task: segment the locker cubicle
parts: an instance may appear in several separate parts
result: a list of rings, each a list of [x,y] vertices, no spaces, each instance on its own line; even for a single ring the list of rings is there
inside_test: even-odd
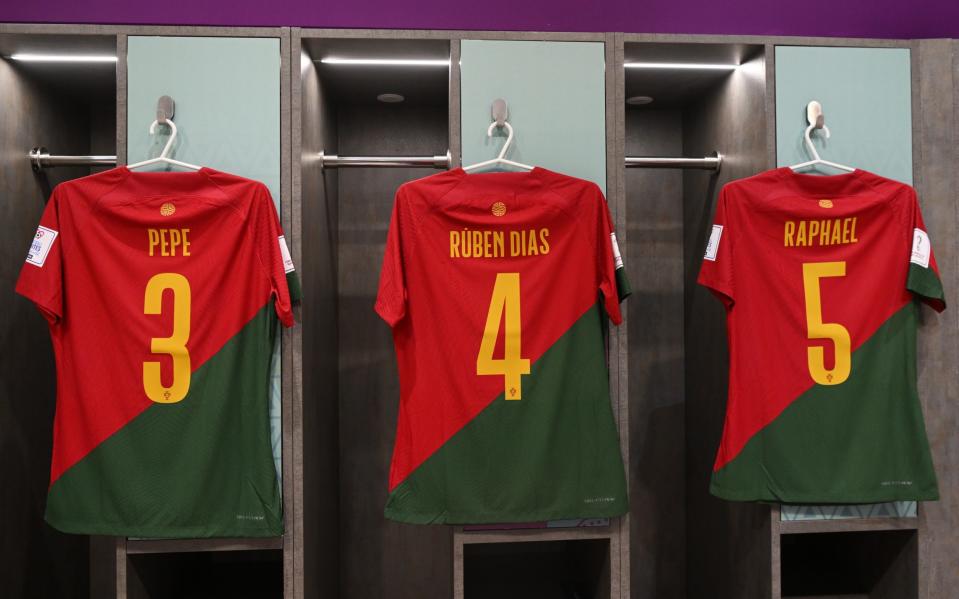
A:
[[[7,292],[3,321],[9,344],[26,350],[1,365],[12,425],[18,459],[8,462],[2,475],[29,481],[29,493],[9,496],[24,519],[3,550],[11,568],[38,559],[57,564],[42,574],[24,570],[18,580],[25,592],[54,590],[65,596],[169,597],[211,593],[216,580],[234,580],[236,596],[313,597],[471,597],[563,592],[596,597],[793,597],[850,593],[871,597],[937,597],[954,585],[945,565],[956,550],[954,435],[956,316],[925,313],[920,342],[920,388],[943,497],[938,503],[882,508],[832,520],[815,511],[722,502],[707,494],[707,479],[724,415],[725,333],[721,306],[693,284],[717,193],[723,183],[793,161],[802,124],[804,78],[825,52],[838,72],[815,70],[848,105],[815,96],[826,92],[809,83],[810,99],[821,99],[836,138],[824,152],[840,152],[861,127],[884,127],[910,142],[893,154],[842,158],[890,176],[914,178],[950,298],[956,293],[955,141],[956,42],[552,33],[108,26],[0,25],[0,92],[14,110],[0,111],[5,223],[3,286],[11,292],[22,255],[53,185],[107,165],[31,168],[30,149],[43,145],[51,155],[114,156],[119,165],[157,151],[145,132],[159,92],[175,97],[182,139],[178,157],[266,181],[274,195],[305,293],[296,328],[284,333],[278,353],[276,435],[287,530],[282,538],[189,540],[91,539],[55,534],[41,521],[54,393],[53,368],[44,322],[26,301]],[[611,521],[542,524],[520,529],[398,525],[382,518],[398,397],[391,331],[371,311],[394,190],[405,181],[494,155],[501,141],[485,139],[489,103],[499,96],[509,101],[520,160],[592,179],[605,188],[635,293],[626,303],[626,320],[608,339],[611,391],[629,482],[631,514]],[[33,47],[68,52],[115,52],[117,63],[44,69],[7,59]],[[422,59],[442,63],[429,68],[350,68],[322,61],[336,55]],[[656,62],[735,62],[736,69],[720,73],[645,71],[626,64]],[[880,75],[856,81],[841,74],[858,60]],[[893,85],[895,98],[867,87]],[[186,50],[197,65],[176,58]]]

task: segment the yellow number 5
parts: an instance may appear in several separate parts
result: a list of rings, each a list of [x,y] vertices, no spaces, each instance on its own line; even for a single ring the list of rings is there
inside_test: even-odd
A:
[[[175,403],[184,399],[190,387],[191,366],[190,357],[186,346],[190,333],[191,292],[189,282],[183,275],[176,273],[160,273],[150,279],[145,289],[144,313],[150,315],[161,314],[163,293],[167,289],[172,290],[174,298],[173,315],[173,331],[171,337],[151,339],[151,352],[155,354],[167,354],[171,356],[173,365],[173,378],[171,387],[163,387],[161,380],[161,364],[156,361],[143,362],[143,387],[148,398],[157,403]]]
[[[476,371],[478,375],[503,375],[505,379],[505,400],[518,400],[522,399],[521,375],[530,374],[530,360],[521,357],[520,273],[498,273],[494,286],[477,361]],[[493,359],[493,353],[505,309],[505,322],[504,359]]]
[[[833,342],[835,350],[834,368],[825,369],[823,346],[812,346],[807,348],[807,357],[809,372],[815,382],[822,385],[839,385],[848,379],[851,367],[851,342],[848,330],[840,324],[822,322],[820,279],[826,277],[845,277],[846,262],[823,262],[821,263],[803,263],[803,272],[808,339],[828,339]]]

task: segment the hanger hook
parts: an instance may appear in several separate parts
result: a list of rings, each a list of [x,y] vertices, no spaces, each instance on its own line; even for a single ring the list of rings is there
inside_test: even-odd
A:
[[[502,126],[506,128],[508,135],[506,140],[497,158],[500,160],[504,159],[507,152],[514,138],[514,132],[512,127],[508,121],[504,121]],[[487,132],[487,137],[492,137],[494,129],[500,125],[495,121],[489,125]]]
[[[814,129],[822,129],[827,140],[830,136],[830,132],[828,128],[825,124],[823,109],[821,103],[815,100],[813,100],[807,103],[806,110],[806,118],[808,125],[805,130],[804,139],[807,149],[815,160],[821,160],[820,156],[813,143],[811,138],[811,134]]]
[[[165,118],[163,122],[171,128],[171,134],[168,140],[160,154],[159,158],[168,158],[174,142],[177,136],[177,127],[171,119]],[[155,135],[157,127],[160,121],[154,119],[149,128],[150,135]]]
[[[811,133],[815,126],[814,124],[811,124],[806,127],[804,134],[804,140],[807,150],[814,160],[819,161],[821,159],[811,139]]]

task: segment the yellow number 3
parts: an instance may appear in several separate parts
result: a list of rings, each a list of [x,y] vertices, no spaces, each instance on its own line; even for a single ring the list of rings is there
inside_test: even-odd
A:
[[[155,354],[167,354],[171,356],[173,365],[173,380],[171,387],[163,387],[161,380],[161,364],[156,361],[147,361],[143,363],[143,384],[145,392],[149,399],[157,403],[175,403],[184,399],[190,387],[191,366],[190,357],[186,346],[190,333],[191,292],[189,282],[183,275],[176,273],[160,273],[150,279],[145,289],[144,313],[150,315],[161,314],[163,293],[167,289],[172,290],[174,298],[173,315],[173,334],[168,338],[151,338],[151,352]]]
[[[807,357],[809,372],[815,382],[821,385],[837,385],[846,381],[850,375],[851,365],[851,340],[848,330],[840,324],[822,322],[820,279],[826,277],[845,277],[846,262],[823,262],[821,263],[803,263],[803,272],[808,339],[828,339],[833,342],[835,350],[834,368],[825,369],[823,346],[812,346],[807,348]]]
[[[530,360],[521,357],[520,273],[498,273],[494,286],[477,361],[476,371],[478,375],[503,375],[505,379],[505,400],[518,400],[522,399],[521,376],[530,373]],[[504,359],[493,359],[493,353],[505,309],[505,318]]]

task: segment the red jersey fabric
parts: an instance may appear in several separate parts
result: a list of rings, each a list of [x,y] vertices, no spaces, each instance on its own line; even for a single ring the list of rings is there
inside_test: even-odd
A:
[[[944,308],[935,257],[931,251],[914,189],[907,185],[864,171],[832,176],[798,174],[784,167],[729,184],[722,188],[699,282],[712,290],[727,308],[730,362],[727,416],[714,468],[717,473],[736,459],[750,442],[758,443],[756,455],[766,455],[767,462],[755,471],[771,494],[758,496],[739,487],[722,489],[728,498],[797,501],[859,501],[867,491],[816,495],[816,487],[799,488],[768,462],[776,430],[767,428],[804,394],[817,387],[849,395],[859,388],[841,384],[848,377],[886,370],[903,373],[902,389],[886,389],[890,393],[902,393],[902,402],[913,402],[915,381],[904,374],[912,368],[907,361],[885,365],[856,362],[859,349],[893,316],[918,297],[939,311]],[[833,430],[836,441],[855,434],[857,422],[821,422],[815,433]],[[928,454],[920,418],[908,434],[916,438],[914,455]],[[886,343],[906,345],[903,356],[914,355],[914,339],[904,335]],[[857,373],[841,366],[836,351],[852,357]],[[795,461],[787,468],[799,470],[801,448],[796,446]],[[874,426],[863,408],[862,426]],[[797,434],[813,440],[812,429]],[[846,342],[836,325],[847,330]]]
[[[31,254],[21,272],[16,291],[34,301],[48,321],[57,362],[58,388],[51,484],[98,445],[155,403],[145,394],[143,364],[159,361],[162,386],[172,385],[172,354],[151,352],[151,340],[167,338],[174,329],[174,302],[169,289],[163,290],[159,314],[145,312],[145,290],[156,273],[173,273],[186,278],[190,292],[189,336],[184,345],[194,372],[236,334],[273,297],[277,317],[287,326],[294,324],[286,273],[292,270],[292,262],[284,257],[282,232],[272,199],[264,184],[204,167],[198,172],[134,172],[122,167],[59,185],[54,191],[43,214]]]
[[[399,366],[401,391],[399,419],[389,482],[391,492],[499,396],[508,397],[517,390],[505,384],[503,375],[478,375],[478,357],[491,308],[491,296],[501,273],[508,271],[517,276],[522,358],[534,363],[581,317],[596,306],[598,297],[613,323],[621,323],[617,282],[618,255],[614,256],[611,219],[601,190],[593,183],[537,168],[529,172],[468,174],[459,168],[402,185],[396,195],[375,309],[392,326]],[[496,324],[494,356],[504,356],[504,338],[499,319],[489,317]],[[450,509],[455,510],[454,490],[448,487]],[[602,401],[609,406],[608,389]]]

